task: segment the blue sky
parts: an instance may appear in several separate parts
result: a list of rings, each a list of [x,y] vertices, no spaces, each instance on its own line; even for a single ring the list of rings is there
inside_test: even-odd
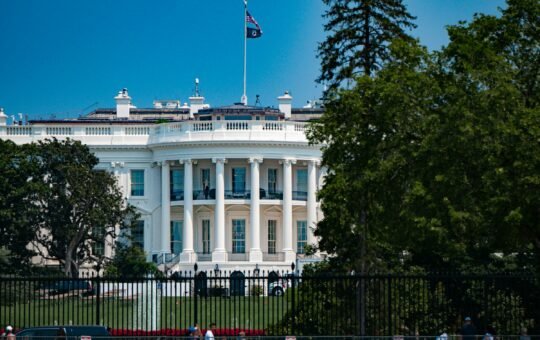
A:
[[[151,107],[153,99],[178,99],[185,102],[192,93],[194,77],[200,78],[202,94],[212,106],[227,105],[239,101],[242,93],[243,20],[243,0],[133,0],[127,1],[91,0],[0,0],[0,105],[9,115],[21,112],[33,119],[48,118],[54,113],[57,118],[74,117],[98,107],[114,107],[114,95],[123,87],[128,87],[136,107]],[[248,97],[251,105],[259,93],[262,105],[269,106],[277,105],[276,97],[288,89],[293,97],[293,106],[300,107],[308,100],[318,98],[323,88],[315,82],[319,72],[319,62],[316,57],[317,43],[324,39],[322,14],[325,8],[320,0],[249,0],[249,10],[265,31],[262,38],[248,40]],[[410,12],[417,17],[418,28],[412,33],[431,49],[438,49],[447,42],[445,26],[469,19],[477,12],[496,14],[498,6],[504,6],[504,0],[405,0]]]

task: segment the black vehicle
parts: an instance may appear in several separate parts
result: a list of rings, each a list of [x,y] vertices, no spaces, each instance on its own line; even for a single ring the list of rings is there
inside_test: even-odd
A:
[[[111,340],[111,337],[106,327],[102,326],[76,326],[70,325],[68,326],[46,326],[26,328],[16,333],[16,338],[23,338],[39,340],[74,340],[79,339],[82,337],[90,337],[93,339]]]
[[[89,295],[93,295],[94,292],[93,287],[91,282],[86,280],[63,280],[59,281],[55,281],[49,282],[43,285],[40,289],[44,295],[54,296],[55,295],[70,293],[74,293],[78,295],[88,296]]]

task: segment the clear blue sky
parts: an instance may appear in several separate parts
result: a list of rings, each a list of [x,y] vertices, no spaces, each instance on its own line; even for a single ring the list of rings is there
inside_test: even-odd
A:
[[[119,1],[106,0],[84,1],[62,0],[0,0],[0,105],[8,114],[25,113],[33,120],[39,117],[48,118],[53,112],[57,118],[75,117],[87,107],[97,102],[93,107],[114,107],[114,96],[122,87],[128,87],[136,107],[151,107],[153,99],[179,99],[184,103],[192,93],[194,77],[200,78],[202,92],[211,106],[226,105],[239,101],[242,92],[243,0],[141,0]],[[320,0],[249,0],[249,10],[265,31],[262,38],[248,40],[248,95],[250,104],[254,102],[256,94],[260,94],[262,105],[277,105],[276,97],[288,89],[293,96],[293,106],[300,107],[308,100],[318,98],[322,89],[315,81],[319,73],[319,62],[316,57],[317,43],[324,39],[322,14],[325,8]],[[497,6],[504,6],[504,0],[405,0],[411,13],[417,17],[418,29],[412,33],[431,49],[437,49],[448,41],[445,26],[464,20],[470,20],[475,12],[497,14]]]

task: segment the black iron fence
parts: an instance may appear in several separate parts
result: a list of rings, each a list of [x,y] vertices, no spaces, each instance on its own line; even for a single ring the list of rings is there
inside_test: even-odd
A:
[[[470,316],[480,335],[488,331],[503,335],[517,335],[526,327],[530,334],[539,334],[540,310],[539,278],[524,274],[484,275],[342,275],[300,276],[289,273],[211,272],[177,272],[172,277],[128,279],[104,277],[85,277],[74,279],[52,277],[42,278],[0,277],[0,325],[10,324],[17,328],[48,325],[106,325],[116,335],[148,335],[184,336],[190,327],[197,324],[204,329],[214,322],[220,334],[235,335],[242,331],[251,336],[270,335],[275,336],[286,335],[387,336],[391,335],[416,336],[457,333],[465,317]]]

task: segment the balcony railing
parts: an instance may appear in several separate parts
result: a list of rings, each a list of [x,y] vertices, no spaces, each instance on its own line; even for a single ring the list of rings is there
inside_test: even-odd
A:
[[[292,194],[292,199],[295,200],[303,201],[307,201],[307,192],[303,191],[293,191]]]
[[[206,191],[204,190],[193,190],[193,200],[216,200],[216,192],[215,187]],[[251,199],[251,191],[249,190],[238,191],[230,190],[224,190],[224,198],[229,200],[234,199],[244,199],[248,200]],[[283,192],[279,191],[267,192],[265,189],[261,188],[259,194],[259,199],[276,200],[283,200]],[[292,199],[300,201],[307,201],[307,192],[303,191],[292,191]],[[184,201],[184,191],[178,190],[171,193],[170,198],[171,201]]]
[[[120,121],[111,120],[99,125],[94,122],[87,124],[65,122],[59,123],[48,123],[18,126],[19,125],[0,126],[0,136],[8,136],[16,142],[30,142],[55,137],[60,139],[69,138],[81,141],[88,144],[103,145],[107,144],[112,145],[147,145],[173,142],[214,141],[244,140],[251,141],[308,142],[305,133],[307,122],[283,121],[187,121],[159,124],[124,124]]]

